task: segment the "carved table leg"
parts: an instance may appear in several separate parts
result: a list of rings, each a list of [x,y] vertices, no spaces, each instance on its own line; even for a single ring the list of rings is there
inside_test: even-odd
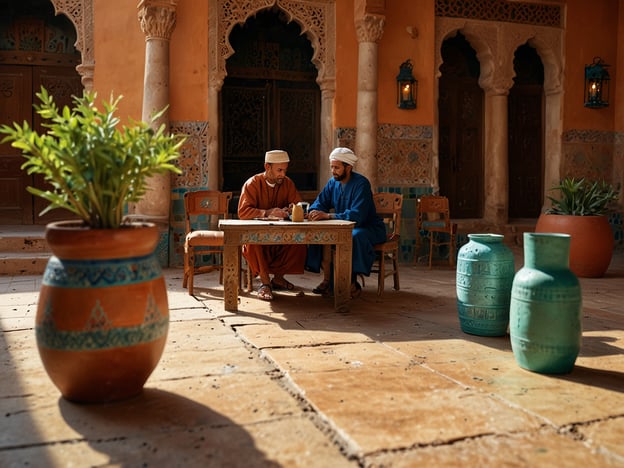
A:
[[[349,312],[351,276],[352,258],[352,245],[349,241],[349,243],[336,244],[336,255],[334,263],[334,291],[335,309],[340,312]]]
[[[230,245],[226,244],[224,247],[223,257],[224,263],[223,274],[224,296],[224,307],[226,311],[234,311],[238,310],[238,299],[240,275],[240,261],[239,252],[240,246],[236,245]]]

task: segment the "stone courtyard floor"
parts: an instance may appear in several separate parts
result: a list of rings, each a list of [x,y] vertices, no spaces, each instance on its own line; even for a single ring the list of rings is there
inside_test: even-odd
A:
[[[223,290],[216,273],[196,277],[196,298],[181,288],[182,270],[166,269],[171,321],[166,348],[142,395],[118,403],[83,405],[65,401],[46,375],[37,352],[33,330],[40,276],[0,276],[0,365],[0,467],[209,467],[410,467],[415,466],[624,467],[624,254],[619,252],[604,279],[581,279],[583,298],[583,339],[579,359],[570,375],[544,375],[523,370],[515,363],[508,336],[490,338],[464,334],[459,327],[455,298],[455,270],[447,266],[402,266],[400,291],[393,291],[389,277],[383,297],[377,297],[375,279],[368,278],[361,297],[352,301],[350,313],[335,313],[332,300],[311,294],[320,277],[311,273],[287,278],[299,287],[293,292],[279,293],[271,304],[257,299],[254,293],[242,293],[238,313],[223,311]],[[517,270],[523,259],[516,253]]]

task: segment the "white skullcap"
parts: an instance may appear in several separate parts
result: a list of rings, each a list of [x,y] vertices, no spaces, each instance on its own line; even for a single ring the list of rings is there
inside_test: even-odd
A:
[[[289,162],[289,157],[287,152],[282,150],[273,150],[265,153],[265,163],[284,163]]]
[[[349,165],[354,166],[357,161],[357,157],[351,149],[344,147],[338,147],[333,150],[329,156],[329,159],[332,160],[332,159],[340,161]]]

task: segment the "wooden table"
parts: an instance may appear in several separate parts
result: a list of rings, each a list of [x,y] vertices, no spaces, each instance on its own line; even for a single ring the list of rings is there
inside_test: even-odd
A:
[[[350,221],[332,220],[295,222],[287,221],[239,220],[225,219],[219,221],[219,227],[224,233],[224,256],[223,275],[225,310],[236,311],[238,304],[238,294],[240,286],[240,249],[243,244],[314,244],[335,245],[334,272],[334,302],[336,310],[347,310],[350,299],[352,256],[352,230],[355,223]]]

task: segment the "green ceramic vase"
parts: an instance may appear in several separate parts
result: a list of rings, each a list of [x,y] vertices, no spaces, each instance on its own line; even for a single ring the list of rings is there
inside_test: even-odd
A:
[[[510,308],[510,333],[512,350],[516,361],[520,367],[539,373],[556,374],[567,373],[572,370],[580,349],[582,331],[581,326],[582,299],[580,285],[577,277],[569,268],[570,235],[554,233],[524,233],[524,265],[516,274],[513,281]]]
[[[456,289],[459,320],[462,331],[466,333],[483,336],[502,336],[507,334],[509,318],[509,308],[511,288],[515,272],[514,258],[513,253],[503,242],[504,236],[500,234],[486,234],[468,234],[469,242],[460,248],[458,254],[456,276]]]

